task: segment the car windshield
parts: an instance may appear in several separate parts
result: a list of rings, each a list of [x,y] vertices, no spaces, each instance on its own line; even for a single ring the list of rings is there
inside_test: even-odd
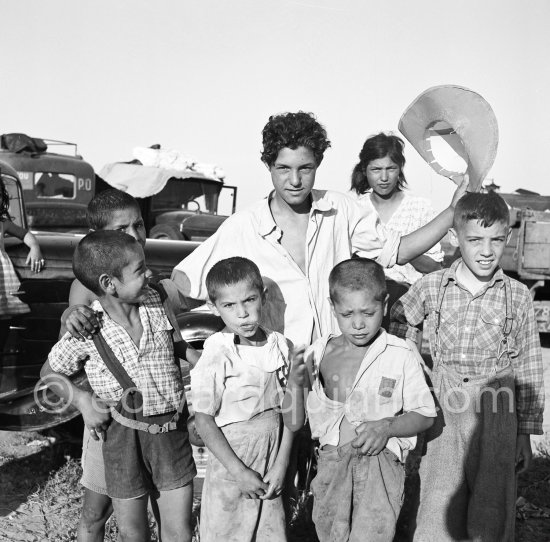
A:
[[[46,172],[36,172],[34,175],[34,193],[37,198],[60,199],[75,199],[76,176],[64,173]]]
[[[188,209],[194,211],[198,210],[215,214],[217,210],[218,199],[221,188],[221,183],[211,182],[195,179],[169,179],[162,191],[152,197],[152,202],[151,207],[153,211]]]

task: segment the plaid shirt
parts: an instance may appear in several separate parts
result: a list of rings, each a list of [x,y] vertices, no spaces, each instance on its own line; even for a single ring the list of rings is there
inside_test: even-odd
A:
[[[398,336],[416,341],[417,333],[425,321],[434,363],[442,363],[450,367],[460,374],[474,376],[488,375],[496,369],[504,367],[509,363],[505,345],[503,332],[506,314],[506,291],[503,271],[499,268],[490,282],[480,291],[473,295],[457,281],[456,270],[462,260],[458,259],[449,270],[436,271],[421,278],[392,306],[390,332]],[[526,286],[510,278],[512,327],[508,339],[508,350],[516,381],[516,403],[518,419],[518,433],[531,434],[542,434],[542,417],[544,401],[542,354],[531,295]],[[437,307],[439,290],[447,286],[442,302],[439,333],[436,338]]]
[[[97,312],[101,322],[101,333],[116,356],[143,395],[143,415],[148,416],[162,414],[177,409],[182,399],[183,387],[180,371],[175,362],[172,338],[172,328],[166,315],[159,295],[152,289],[150,295],[139,306],[139,313],[143,329],[143,333],[138,347],[123,327],[110,318],[97,299],[90,307]],[[84,367],[91,387],[98,396],[112,404],[117,402],[122,396],[122,387],[105,365],[91,340],[81,342],[74,338],[67,332],[52,349],[48,357],[51,368],[55,371],[67,375],[72,375]]]

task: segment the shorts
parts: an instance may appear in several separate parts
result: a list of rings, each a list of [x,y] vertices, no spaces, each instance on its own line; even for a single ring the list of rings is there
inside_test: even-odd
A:
[[[83,437],[81,462],[83,471],[80,483],[86,488],[98,494],[107,495],[107,490],[105,476],[105,472],[103,456],[103,440],[94,440],[90,435],[89,429],[85,427]]]
[[[103,448],[107,493],[111,498],[122,499],[133,499],[150,492],[167,491],[182,487],[190,483],[196,475],[196,469],[189,440],[186,422],[187,416],[183,415],[179,418],[176,429],[165,433],[153,434],[123,426],[113,419],[109,426]],[[162,425],[173,417],[174,412],[147,417],[147,423]]]

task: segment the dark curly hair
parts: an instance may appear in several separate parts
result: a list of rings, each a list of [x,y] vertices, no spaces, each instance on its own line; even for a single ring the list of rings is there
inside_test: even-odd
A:
[[[405,165],[404,148],[404,143],[402,139],[394,135],[388,135],[382,132],[368,138],[365,142],[359,155],[360,162],[354,167],[351,178],[351,189],[356,191],[359,194],[363,194],[370,188],[368,182],[366,174],[366,168],[371,161],[389,156],[392,161],[399,166],[400,170],[397,186],[397,190],[402,190],[407,184],[404,174],[403,169]]]
[[[315,118],[313,114],[300,111],[296,113],[287,113],[271,116],[262,131],[263,145],[261,156],[262,161],[270,167],[274,164],[281,149],[285,148],[296,149],[301,146],[308,148],[313,152],[317,165],[321,163],[326,149],[331,146],[326,130]]]

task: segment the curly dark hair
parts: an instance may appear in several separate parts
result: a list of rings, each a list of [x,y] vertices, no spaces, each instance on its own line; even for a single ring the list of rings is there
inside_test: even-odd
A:
[[[351,180],[351,189],[356,191],[359,194],[363,194],[370,188],[365,171],[369,163],[374,160],[384,158],[388,156],[400,169],[399,177],[397,185],[397,190],[402,190],[407,184],[404,174],[403,169],[405,165],[404,148],[404,142],[400,137],[393,135],[388,135],[382,132],[368,138],[365,142],[359,155],[360,162],[356,165],[352,173]]]
[[[296,149],[301,146],[308,148],[313,152],[317,165],[321,163],[326,149],[331,146],[325,128],[318,122],[313,114],[300,111],[296,113],[287,113],[271,116],[262,131],[263,145],[261,156],[262,161],[270,167],[274,164],[281,149],[285,148]]]

